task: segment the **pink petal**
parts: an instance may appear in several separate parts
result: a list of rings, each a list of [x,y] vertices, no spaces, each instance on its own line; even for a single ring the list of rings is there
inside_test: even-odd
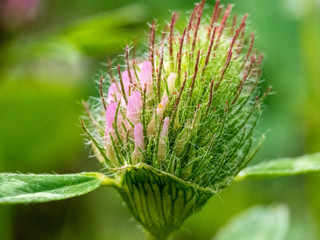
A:
[[[122,74],[122,78],[124,82],[128,82],[131,83],[128,71],[126,69]],[[134,70],[131,69],[130,72],[132,80],[132,83],[136,83],[136,79]]]
[[[134,134],[135,146],[141,148],[139,149],[144,150],[144,143],[143,128],[141,123],[139,123],[135,125],[134,130]]]
[[[125,92],[128,98],[129,92],[129,87],[131,84],[130,78],[127,70],[125,71],[121,74],[122,76],[123,83],[124,85]],[[132,83],[136,83],[136,79],[135,74],[133,70],[130,70],[132,81]]]
[[[139,75],[139,79],[142,84],[152,81],[152,67],[151,62],[147,61],[145,62],[144,62],[140,64],[139,65],[140,70]]]
[[[106,134],[107,136],[112,129],[113,131],[113,126],[112,126],[115,119],[116,112],[118,103],[114,102],[115,103],[111,103],[107,106],[106,113]]]
[[[135,91],[131,93],[131,95],[128,100],[127,109],[127,116],[130,121],[135,125],[136,124],[140,121],[140,113],[142,106],[141,94],[139,91]]]
[[[107,103],[115,102],[120,100],[122,97],[122,95],[117,86],[116,83],[112,83],[109,88],[108,92]]]
[[[151,62],[147,61],[140,64],[139,65],[140,71],[138,75],[139,77],[140,83],[143,90],[146,86],[147,88],[147,96],[151,96],[150,95],[152,92],[152,67]]]
[[[164,119],[163,126],[161,136],[164,137],[168,137],[169,122],[169,117],[167,117]]]

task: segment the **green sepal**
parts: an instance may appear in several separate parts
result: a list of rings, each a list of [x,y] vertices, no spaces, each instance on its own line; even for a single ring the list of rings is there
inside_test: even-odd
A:
[[[154,239],[165,239],[174,231],[180,228],[183,222],[192,214],[200,209],[214,193],[210,190],[181,180],[172,175],[155,169],[145,164],[125,167],[119,170],[117,182],[117,188],[119,192],[134,216],[137,220]]]
[[[245,168],[239,172],[239,174],[235,178],[235,180],[241,180],[252,179],[265,178],[285,176],[301,174],[320,171],[320,152],[315,154],[301,156],[294,158],[283,158],[266,162],[264,162]]]

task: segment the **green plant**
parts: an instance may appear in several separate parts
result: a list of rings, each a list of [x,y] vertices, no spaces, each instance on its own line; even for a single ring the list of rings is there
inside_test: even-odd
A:
[[[202,20],[204,0],[194,8],[186,28],[181,32],[173,30],[178,17],[174,12],[171,21],[157,42],[155,24],[151,25],[148,57],[130,58],[130,48],[126,48],[124,63],[125,70],[118,66],[115,71],[110,70],[109,74],[101,77],[99,82],[100,98],[93,98],[84,105],[87,114],[83,118],[82,125],[88,137],[88,141],[103,167],[101,173],[81,173],[64,175],[0,174],[0,204],[42,202],[65,199],[85,194],[101,186],[111,186],[118,190],[134,216],[148,233],[151,239],[167,239],[173,231],[180,228],[186,218],[201,208],[209,198],[230,184],[234,179],[239,180],[256,177],[288,175],[320,170],[319,154],[303,157],[293,160],[284,159],[245,168],[262,144],[253,142],[254,129],[260,117],[262,100],[268,95],[270,87],[261,95],[259,89],[262,55],[258,56],[253,48],[254,35],[246,33],[246,14],[238,22],[236,18],[230,19],[231,4],[222,9],[217,1],[210,20]],[[108,86],[108,95],[104,92]]]

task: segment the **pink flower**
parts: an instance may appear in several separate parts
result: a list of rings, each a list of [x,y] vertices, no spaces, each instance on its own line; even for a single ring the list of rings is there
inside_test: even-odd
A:
[[[122,78],[124,82],[128,82],[131,83],[129,74],[127,70],[125,70],[122,74]],[[132,80],[132,83],[136,83],[137,82],[136,79],[134,70],[131,69],[130,72]]]
[[[109,135],[110,131],[111,133],[113,129],[113,123],[115,120],[116,113],[117,109],[118,103],[115,102],[108,105],[106,111],[106,135]]]
[[[140,122],[134,126],[134,136],[135,146],[134,150],[132,154],[132,158],[131,159],[133,164],[138,164],[139,162],[143,162],[143,155],[141,151],[143,151],[145,148],[144,141],[143,128],[141,123]]]
[[[140,113],[142,106],[141,94],[139,91],[135,91],[131,93],[131,95],[128,100],[127,109],[127,118],[129,119],[131,123],[135,125],[136,124],[140,121]]]
[[[124,86],[125,92],[128,98],[129,94],[129,88],[131,84],[130,78],[127,70],[125,71],[121,74],[122,76],[122,78]],[[133,70],[130,70],[130,72],[132,80],[132,84],[135,83],[136,83],[136,79],[135,74]]]
[[[117,107],[118,104],[115,102],[110,104],[109,104],[106,110],[106,123],[105,136],[106,154],[108,158],[113,164],[117,165],[117,163],[115,160],[115,156],[113,150],[110,134],[111,133],[112,135],[114,131],[113,128],[113,123],[115,119]]]
[[[107,102],[108,103],[119,101],[122,97],[122,95],[121,90],[120,92],[118,88],[119,86],[118,84],[118,87],[116,83],[112,83],[110,86],[108,91]]]
[[[152,82],[152,67],[151,62],[147,61],[140,64],[139,65],[140,70],[139,74],[138,74],[141,86],[144,91],[145,87],[147,88],[146,93],[147,96],[150,97],[152,93],[153,89]]]
[[[135,144],[135,148],[139,147],[142,150],[144,150],[144,143],[143,128],[141,123],[139,123],[135,125],[134,130],[134,136]]]

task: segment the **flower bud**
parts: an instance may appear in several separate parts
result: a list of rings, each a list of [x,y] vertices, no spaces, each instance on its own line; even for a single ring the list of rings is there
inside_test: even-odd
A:
[[[144,62],[139,65],[140,71],[138,75],[139,75],[139,78],[142,89],[144,91],[146,87],[146,95],[149,99],[151,97],[152,93],[153,86],[152,83],[152,66],[150,62],[149,61],[145,61],[147,62]]]
[[[131,123],[135,125],[136,124],[139,122],[140,122],[140,113],[142,106],[141,94],[139,91],[136,91],[132,92],[128,100],[127,109],[127,116]]]
[[[177,75],[176,73],[170,73],[170,74],[167,79],[166,81],[167,83],[168,91],[169,92],[165,91],[164,92],[164,97],[168,95],[168,92],[171,93],[173,93],[175,89],[175,83]]]
[[[144,148],[143,130],[142,125],[143,124],[139,123],[135,125],[134,130],[134,134],[135,148],[132,155],[132,162],[136,163],[141,162],[142,158],[143,160],[143,156],[141,151],[143,151],[145,147]],[[140,161],[136,161],[139,159]]]
[[[157,111],[156,109],[158,115],[160,116],[158,117],[162,117],[166,107],[168,101],[168,97],[163,97],[160,103],[158,104],[157,109]]]
[[[201,208],[208,198],[230,184],[237,173],[247,165],[257,151],[253,139],[254,130],[260,116],[260,105],[270,89],[261,95],[258,89],[260,81],[262,56],[253,49],[254,37],[253,33],[248,33],[246,22],[247,14],[239,20],[230,19],[231,4],[224,9],[219,7],[219,0],[216,3],[210,22],[202,20],[204,1],[196,5],[183,32],[175,32],[174,28],[177,18],[174,12],[166,35],[156,42],[155,23],[151,24],[148,58],[130,59],[127,46],[125,57],[126,69],[117,68],[117,75],[109,75],[112,82],[105,102],[105,95],[102,90],[100,105],[90,113],[92,135],[96,138],[97,145],[94,149],[99,149],[101,156],[105,158],[105,164],[118,180],[118,190],[136,218],[151,235],[164,238],[180,226],[189,215]],[[105,141],[100,141],[103,136],[101,129],[105,131]],[[106,112],[106,122],[100,119]]]
[[[109,104],[113,102],[116,102],[121,99],[122,96],[120,91],[119,91],[118,87],[116,83],[112,83],[109,88],[107,100],[108,105]]]
[[[167,147],[168,134],[169,126],[169,117],[166,117],[163,122],[163,124],[161,134],[159,141],[159,145],[158,154],[159,164],[162,164],[162,162],[165,158]]]

